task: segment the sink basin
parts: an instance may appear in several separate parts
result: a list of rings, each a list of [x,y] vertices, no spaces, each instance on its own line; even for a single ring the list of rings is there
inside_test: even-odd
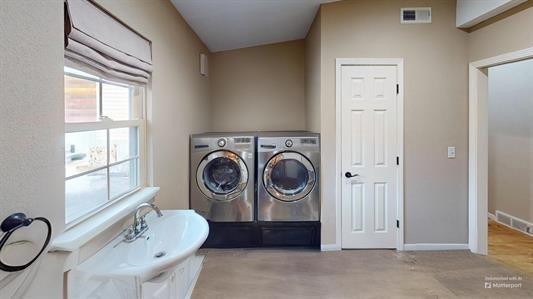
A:
[[[142,282],[146,281],[172,268],[196,252],[206,239],[209,231],[208,223],[203,217],[190,210],[162,210],[163,216],[159,217],[152,211],[145,217],[149,228],[142,236],[130,243],[122,242],[122,234],[103,248],[96,254],[78,266],[78,270],[98,275],[122,277],[134,277]]]

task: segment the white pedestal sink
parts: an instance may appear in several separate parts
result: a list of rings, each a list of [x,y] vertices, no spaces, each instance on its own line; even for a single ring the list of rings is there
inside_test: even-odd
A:
[[[205,219],[191,210],[163,210],[163,217],[157,217],[155,213],[151,212],[145,217],[149,228],[141,237],[130,243],[123,242],[121,234],[96,254],[71,271],[69,275],[69,294],[76,298],[180,298],[185,296],[187,290],[183,290],[189,284],[193,282],[201,264],[201,258],[194,258],[196,252],[206,239],[209,231],[208,225]]]

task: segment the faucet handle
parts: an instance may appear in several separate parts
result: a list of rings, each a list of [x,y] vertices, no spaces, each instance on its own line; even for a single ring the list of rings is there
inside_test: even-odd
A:
[[[142,230],[146,228],[147,228],[147,224],[145,218],[145,216],[141,216],[140,219],[140,230]]]
[[[124,230],[124,240],[129,241],[134,240],[135,238],[136,233],[135,232],[135,228],[132,226],[130,226]]]

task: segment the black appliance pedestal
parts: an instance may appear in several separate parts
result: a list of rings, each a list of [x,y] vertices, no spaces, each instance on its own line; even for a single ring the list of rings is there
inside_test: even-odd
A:
[[[315,222],[209,222],[210,231],[207,239],[202,247],[205,248],[242,248],[265,247],[297,247],[320,248],[320,222]]]

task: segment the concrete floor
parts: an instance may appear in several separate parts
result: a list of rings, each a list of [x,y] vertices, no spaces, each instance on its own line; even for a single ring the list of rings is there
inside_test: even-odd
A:
[[[478,256],[466,251],[398,252],[391,250],[361,250],[326,252],[298,249],[291,250],[245,249],[218,250],[208,249],[200,252],[206,255],[204,266],[193,293],[193,298],[373,298],[428,298],[455,297],[476,298],[480,297],[507,298],[533,298],[533,277],[495,262],[486,257]],[[513,289],[500,287],[484,288],[486,284],[496,277],[521,279],[521,286]]]

